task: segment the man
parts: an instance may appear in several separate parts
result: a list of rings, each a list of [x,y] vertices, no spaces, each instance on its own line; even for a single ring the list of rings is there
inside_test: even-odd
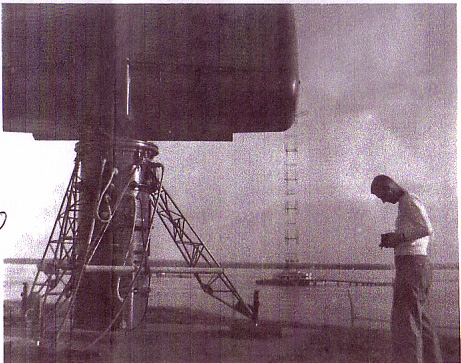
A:
[[[396,274],[395,279],[391,325],[394,363],[442,363],[442,359],[439,341],[425,310],[431,279],[430,261],[427,256],[427,249],[433,230],[426,211],[422,203],[414,196],[401,187],[392,179],[385,175],[377,175],[371,185],[371,193],[381,199],[383,203],[398,203],[398,215],[394,232],[381,235],[381,248],[394,248]]]

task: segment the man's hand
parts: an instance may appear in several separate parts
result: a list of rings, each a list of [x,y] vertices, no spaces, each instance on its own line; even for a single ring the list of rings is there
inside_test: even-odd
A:
[[[381,234],[381,243],[378,247],[385,248],[395,248],[396,246],[404,241],[403,235],[392,232],[392,233]]]

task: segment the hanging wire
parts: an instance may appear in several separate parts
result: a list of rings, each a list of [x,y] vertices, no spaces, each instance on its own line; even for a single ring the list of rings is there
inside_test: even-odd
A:
[[[3,218],[3,219],[0,225],[0,229],[2,229],[6,222],[7,218],[7,213],[5,211],[1,211],[0,214],[1,218]]]
[[[110,176],[108,181],[100,194],[100,196],[96,205],[95,214],[97,219],[103,223],[109,223],[111,218],[112,213],[111,210],[109,200],[109,196],[106,194],[108,190],[112,184],[114,177],[118,174],[118,170],[117,168],[113,168],[113,169]],[[108,217],[106,218],[101,217],[100,213],[100,209],[102,201],[104,197],[107,204],[108,210]],[[101,173],[101,179],[104,172],[105,166],[107,161],[104,158]]]
[[[77,281],[68,307],[60,325],[57,330],[56,337],[57,340],[60,336],[64,325],[75,303],[75,298],[80,287],[84,272],[85,266],[90,263],[114,215],[120,204],[122,197],[128,188],[131,181],[131,177],[135,170],[135,167],[133,167],[125,187],[121,195],[116,202],[113,211],[106,220],[105,224],[94,244],[92,243],[98,211],[95,208],[95,215],[92,221],[86,245],[88,246],[86,250],[84,259],[77,274]],[[101,168],[101,176],[105,166],[105,161],[103,161]],[[116,174],[113,169],[111,173],[111,181]],[[102,194],[106,192],[104,190],[100,195],[99,202],[102,198]],[[106,186],[110,185],[110,181]],[[98,201],[97,208],[99,203]]]
[[[110,331],[122,313],[128,300],[127,298],[131,291],[142,269],[138,268],[136,271],[134,276],[128,289],[127,290],[127,294],[123,300],[122,304],[118,311],[113,318],[106,329],[92,342],[83,348],[83,350],[88,350],[92,348],[96,344]],[[162,168],[162,174],[158,189],[157,197],[154,200],[154,207],[152,213],[153,218],[157,213],[158,205],[158,201],[162,187],[163,181],[163,165],[160,164]],[[144,251],[143,258],[146,258],[146,254],[147,254],[150,243],[150,237],[147,243],[146,243]],[[144,317],[146,312],[147,309],[145,309]],[[130,244],[133,243],[131,239]]]
[[[134,166],[130,172],[124,187],[114,206],[113,211],[106,220],[104,226],[100,232],[98,237],[94,243],[90,246],[89,251],[91,251],[86,264],[90,263],[98,247],[114,216],[124,196],[130,185],[132,179],[132,175],[134,174],[138,167]]]
[[[154,200],[154,207],[151,214],[151,227],[153,224],[154,218],[157,213],[158,206],[158,202],[160,195],[160,191],[162,190],[163,186],[164,167],[162,164],[158,164],[161,168],[162,172],[160,178],[160,182],[159,184],[157,196]],[[148,299],[146,299],[143,315],[142,316],[139,320],[139,322],[143,321],[147,313],[148,305]],[[148,239],[148,240],[146,244],[145,249],[143,256],[145,258],[146,258],[149,246],[150,246],[151,238],[149,234]],[[152,278],[151,274],[149,272],[148,277],[148,286],[150,286]],[[138,326],[135,327],[131,330],[135,330]],[[144,263],[147,261],[143,261]],[[144,234],[144,229],[143,232]],[[150,234],[150,229],[149,232]]]

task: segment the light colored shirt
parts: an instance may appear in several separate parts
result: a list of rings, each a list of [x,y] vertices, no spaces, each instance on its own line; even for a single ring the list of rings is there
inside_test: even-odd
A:
[[[398,202],[398,214],[395,227],[396,228],[395,232],[404,236],[404,242],[403,242],[396,246],[394,251],[396,256],[405,255],[427,255],[427,249],[433,229],[426,210],[421,201],[415,196],[406,191],[405,191]]]

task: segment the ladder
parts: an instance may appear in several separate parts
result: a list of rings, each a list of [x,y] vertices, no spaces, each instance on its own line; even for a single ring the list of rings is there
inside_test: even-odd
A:
[[[285,266],[287,269],[291,269],[293,265],[299,263],[298,255],[299,249],[298,211],[298,178],[298,134],[297,136],[298,121],[296,117],[293,124],[284,134],[285,162],[284,178],[285,184],[285,215],[286,219],[285,232]]]

